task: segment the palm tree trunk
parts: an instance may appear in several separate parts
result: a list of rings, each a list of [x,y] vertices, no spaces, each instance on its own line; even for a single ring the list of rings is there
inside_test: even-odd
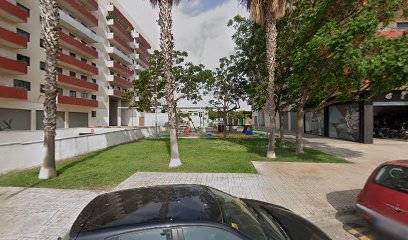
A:
[[[172,70],[173,53],[174,45],[172,31],[172,0],[161,0],[159,6],[159,23],[161,31],[160,44],[164,59],[164,75],[166,82],[166,100],[168,107],[169,128],[170,134],[170,149],[171,157],[169,167],[178,167],[182,165],[179,155],[179,151],[177,137],[177,121],[176,117],[177,109],[177,104],[174,95],[175,86],[173,73]]]
[[[298,107],[297,115],[297,119],[296,138],[296,154],[299,155],[304,153],[303,135],[304,131],[304,115],[305,113],[304,108],[308,97],[307,95],[308,93],[306,89],[305,89],[302,94]]]
[[[276,20],[275,20],[272,12],[267,12],[266,29],[267,64],[269,76],[269,81],[267,90],[268,94],[268,98],[265,106],[270,118],[270,130],[268,147],[267,154],[267,158],[276,158],[275,149],[276,113],[275,101],[274,100],[275,96],[274,91],[275,93],[275,82],[274,84],[275,76],[275,69],[276,65],[275,63],[277,43],[277,36],[278,32],[276,26]]]
[[[46,52],[46,60],[45,89],[44,112],[44,140],[45,156],[40,170],[39,177],[41,179],[49,179],[57,176],[55,160],[55,146],[56,124],[56,115],[57,107],[56,103],[57,91],[57,59],[59,52],[59,12],[57,2],[57,0],[40,0],[40,8],[42,20],[42,36],[44,40],[44,45]]]

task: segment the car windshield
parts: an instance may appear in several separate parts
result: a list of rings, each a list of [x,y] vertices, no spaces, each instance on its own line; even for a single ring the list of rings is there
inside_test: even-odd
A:
[[[386,165],[380,169],[374,179],[374,182],[381,185],[401,192],[408,193],[408,169],[407,167],[392,165]]]
[[[265,210],[261,209],[253,209],[248,207],[243,201],[238,198],[233,197],[223,192],[213,189],[209,189],[216,197],[219,202],[223,215],[223,223],[228,225],[233,228],[234,228],[243,234],[251,239],[258,240],[262,240],[277,239],[282,240],[287,239],[282,231],[282,229],[278,223]]]

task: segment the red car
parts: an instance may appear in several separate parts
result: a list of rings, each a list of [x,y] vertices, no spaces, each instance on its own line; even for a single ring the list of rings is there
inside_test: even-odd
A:
[[[358,194],[356,207],[362,217],[367,220],[380,230],[387,232],[398,238],[404,239],[408,239],[408,160],[402,161],[393,161],[387,162],[379,166],[370,176],[363,190]]]

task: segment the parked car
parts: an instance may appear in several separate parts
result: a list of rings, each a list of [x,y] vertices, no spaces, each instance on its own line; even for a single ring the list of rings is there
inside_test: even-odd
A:
[[[267,240],[271,239],[282,240],[290,239],[307,240],[323,240],[330,239],[325,233],[311,223],[287,209],[279,206],[253,200],[237,198],[215,189],[206,186],[196,185],[168,185],[145,188],[131,189],[103,194],[97,197],[86,206],[77,218],[65,239],[78,239],[83,240],[94,239],[117,240],[240,240]]]
[[[403,161],[393,161],[387,162],[381,165],[371,174],[362,191],[358,194],[356,207],[360,213],[360,215],[371,223],[378,229],[391,235],[396,238],[403,239],[408,239],[408,160]]]

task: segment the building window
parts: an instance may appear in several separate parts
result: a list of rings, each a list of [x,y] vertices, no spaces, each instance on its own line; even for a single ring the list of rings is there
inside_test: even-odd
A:
[[[76,73],[72,71],[69,72],[69,73],[71,77],[76,77]]]
[[[81,43],[85,44],[86,45],[87,45],[87,41],[86,43],[85,41],[81,39],[81,41],[80,39]]]
[[[76,56],[76,54],[71,52],[69,54],[70,56],[75,58]]]
[[[408,22],[401,22],[397,23],[397,29],[400,30],[408,30]]]
[[[44,84],[40,84],[40,93],[45,93],[45,85]]]
[[[86,59],[82,57],[81,56],[81,61],[85,63],[87,63],[87,59]]]
[[[22,36],[27,38],[28,42],[30,42],[30,33],[27,32],[19,28],[17,28],[17,34],[21,35]]]
[[[74,34],[70,33],[69,32],[69,36],[73,37],[71,38],[76,38],[76,36]]]
[[[94,67],[96,67],[96,64],[92,62],[91,65]]]
[[[41,70],[45,71],[46,67],[46,63],[42,61],[40,61],[40,70]]]
[[[76,99],[76,91],[70,90],[70,97],[75,97]]]
[[[88,76],[82,75],[81,76],[81,80],[87,81],[88,78],[86,77]]]
[[[97,96],[96,98],[96,95],[91,95],[92,100],[96,100]]]
[[[45,48],[44,45],[44,39],[40,39],[40,46],[41,48]]]
[[[95,118],[96,116],[96,111],[92,111],[91,113],[91,117]]]
[[[57,88],[57,94],[60,96],[64,95],[63,94],[63,89],[59,88]]]
[[[83,92],[81,94],[81,98],[86,99],[88,98],[88,94]]]
[[[32,90],[31,89],[31,83],[26,81],[14,79],[14,87],[24,89],[28,91]]]
[[[62,74],[63,71],[62,68],[58,67],[57,70],[58,73],[61,74]]]
[[[26,56],[21,54],[17,54],[17,60],[24,63],[28,66],[30,66],[30,58]]]
[[[22,9],[27,12],[28,16],[29,18],[30,16],[30,9],[27,7],[19,3],[17,3],[16,6]]]
[[[93,78],[92,81],[92,83],[96,83],[96,79]]]

